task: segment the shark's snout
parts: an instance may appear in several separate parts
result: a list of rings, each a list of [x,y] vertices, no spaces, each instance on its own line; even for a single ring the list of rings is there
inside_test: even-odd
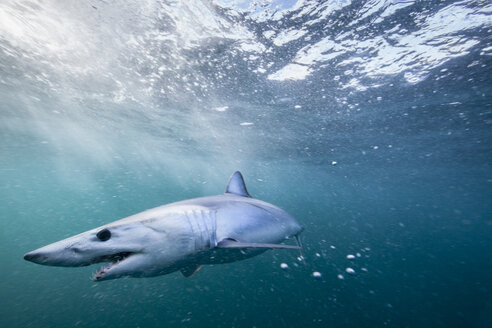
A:
[[[48,261],[48,256],[40,252],[33,251],[24,255],[24,259],[28,261],[40,264],[42,264]]]
[[[62,240],[62,241],[55,243],[36,249],[25,254],[24,259],[31,262],[43,265],[68,267],[85,266],[91,264],[91,259],[79,253],[78,247],[71,247],[71,241]]]
[[[66,250],[58,252],[50,251],[44,249],[47,247],[39,249],[27,253],[24,255],[24,259],[31,262],[43,265],[54,266],[77,266],[88,265],[83,263],[76,263],[76,258],[70,255],[71,252]]]

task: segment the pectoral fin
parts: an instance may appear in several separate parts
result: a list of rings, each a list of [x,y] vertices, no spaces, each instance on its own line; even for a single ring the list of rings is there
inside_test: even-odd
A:
[[[184,277],[188,278],[192,276],[196,273],[201,269],[201,265],[192,265],[184,267],[181,269],[180,270]]]
[[[294,249],[298,250],[302,248],[298,246],[287,245],[281,244],[255,243],[245,243],[236,241],[232,239],[224,239],[217,244],[217,248],[224,248],[228,249],[235,248],[256,248],[279,249]]]

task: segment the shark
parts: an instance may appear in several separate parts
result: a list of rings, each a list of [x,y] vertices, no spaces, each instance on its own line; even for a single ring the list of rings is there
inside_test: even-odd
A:
[[[224,194],[190,199],[168,204],[144,211],[37,249],[24,255],[25,260],[43,265],[65,267],[78,267],[101,263],[107,263],[92,275],[92,281],[101,281],[126,277],[154,277],[179,271],[186,277],[191,277],[204,265],[224,264],[244,260],[258,255],[270,249],[289,249],[300,250],[302,255],[302,247],[299,235],[304,228],[287,212],[274,205],[251,197],[247,190],[242,174],[237,170],[230,178]],[[294,237],[297,242],[295,246],[281,243]]]

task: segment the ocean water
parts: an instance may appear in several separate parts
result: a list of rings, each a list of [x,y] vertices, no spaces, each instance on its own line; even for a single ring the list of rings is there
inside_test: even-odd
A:
[[[256,1],[73,1],[2,1],[0,7],[0,327],[479,327],[489,327],[492,320],[492,69],[492,5],[487,1]],[[152,278],[119,279],[95,283],[89,277],[99,267],[65,268],[41,266],[22,260],[25,252],[147,209],[178,200],[223,193],[229,175],[240,169],[252,196],[286,209],[303,225],[304,265],[295,251],[273,250],[241,262],[206,267],[189,279],[178,273]]]

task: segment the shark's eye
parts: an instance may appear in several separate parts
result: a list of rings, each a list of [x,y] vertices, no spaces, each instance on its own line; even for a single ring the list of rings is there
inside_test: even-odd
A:
[[[96,235],[98,239],[102,241],[106,241],[110,239],[111,237],[111,233],[108,229],[104,229],[100,231]]]

